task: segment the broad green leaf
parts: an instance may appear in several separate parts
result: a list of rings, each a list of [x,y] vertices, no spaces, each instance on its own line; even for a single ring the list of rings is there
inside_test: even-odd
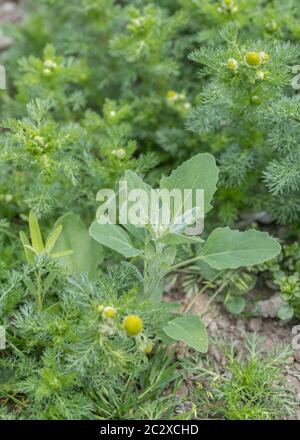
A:
[[[21,231],[20,233],[20,237],[24,250],[26,258],[28,262],[28,263],[32,264],[34,260],[34,254],[29,248],[30,244],[28,239],[25,233]]]
[[[293,317],[294,313],[294,309],[292,305],[288,304],[285,304],[281,306],[277,313],[278,318],[284,321],[290,320]]]
[[[30,211],[29,216],[29,225],[31,241],[33,247],[37,253],[38,254],[44,252],[44,246],[38,221],[33,211]]]
[[[160,188],[164,188],[170,191],[173,189],[178,189],[182,191],[185,189],[194,189],[192,190],[200,189],[204,190],[204,213],[207,213],[212,207],[211,202],[214,194],[217,188],[218,176],[218,169],[213,156],[207,153],[199,153],[199,154],[186,161],[172,172],[170,176],[162,178],[160,182]]]
[[[142,227],[138,227],[134,225],[128,223],[123,225],[122,225],[131,235],[140,241],[144,243],[146,239],[146,229]]]
[[[131,170],[127,170],[124,175],[124,179],[127,183],[127,188],[128,192],[129,192],[136,189],[142,189],[146,191],[146,193],[150,194],[152,189],[151,186],[146,183],[145,182],[139,175],[132,171]]]
[[[159,240],[160,241],[168,245],[189,244],[198,244],[203,242],[204,240],[199,237],[186,235],[177,233],[170,233],[160,237]]]
[[[242,312],[243,311],[246,304],[245,298],[241,296],[231,296],[231,295],[226,299],[225,304],[225,305],[228,311],[233,314],[238,314]]]
[[[89,235],[87,228],[78,215],[72,213],[68,213],[57,220],[55,227],[62,225],[62,232],[54,247],[52,256],[56,258],[60,257],[59,263],[64,266],[72,273],[87,273],[91,279],[96,277],[98,265],[102,259],[103,252],[101,248]]]
[[[139,255],[140,251],[138,249],[134,248],[126,231],[119,226],[111,224],[101,224],[94,222],[90,227],[89,232],[91,237],[99,243],[119,253],[128,258]]]
[[[263,263],[277,256],[281,252],[281,247],[277,240],[268,235],[266,232],[260,232],[252,229],[245,232],[241,232],[236,230],[232,230],[228,227],[215,229],[208,238],[200,253],[200,258],[212,267],[219,270],[226,269],[235,269],[244,266],[250,266]]]
[[[208,338],[207,334],[206,329],[202,321],[198,316],[190,315],[184,315],[169,322],[163,329],[167,336],[175,340],[185,342],[189,346],[200,352],[204,353],[207,352],[208,346]]]
[[[57,227],[53,229],[48,238],[45,245],[45,249],[48,254],[50,254],[56,243],[62,231],[62,225],[58,225]]]
[[[151,193],[152,187],[147,184],[133,171],[127,170],[125,173],[124,180],[127,184],[127,189],[128,193],[135,190],[144,190],[147,196],[147,200],[144,201],[141,197],[139,205],[140,207],[140,216],[144,218],[146,224],[151,224],[150,217],[151,213],[150,211]],[[131,207],[135,202],[128,202],[128,207],[127,212],[129,212]]]

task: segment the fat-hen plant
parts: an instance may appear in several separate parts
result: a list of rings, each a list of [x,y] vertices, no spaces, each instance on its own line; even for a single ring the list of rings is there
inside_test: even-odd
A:
[[[162,300],[164,277],[173,271],[200,261],[219,271],[260,264],[277,256],[280,251],[280,244],[266,233],[253,230],[242,232],[225,227],[219,227],[212,232],[205,241],[198,236],[193,236],[185,234],[188,224],[189,211],[197,209],[196,201],[192,199],[192,205],[188,212],[183,213],[183,223],[178,224],[178,215],[182,213],[185,197],[181,197],[182,206],[171,206],[170,224],[163,224],[160,216],[157,222],[152,220],[147,202],[141,201],[139,209],[146,213],[146,222],[144,227],[130,224],[116,225],[111,223],[101,224],[97,221],[90,226],[90,234],[96,241],[128,258],[143,261],[143,296],[155,303]],[[195,190],[200,189],[204,190],[204,214],[208,213],[212,207],[211,203],[217,187],[218,177],[218,170],[213,156],[204,153],[193,157],[174,170],[170,176],[162,178],[160,182],[160,190],[166,189],[170,191],[177,189],[183,194],[186,189]],[[198,316],[184,315],[173,320],[164,327],[164,331],[168,337],[185,342],[194,348],[205,352],[207,348],[207,337],[204,325]],[[132,189],[144,189],[150,198],[151,187],[144,182],[139,176],[131,171],[127,171],[124,178],[127,183],[128,191]],[[176,257],[176,251],[179,246],[186,243],[192,243],[195,247],[195,257],[185,260]]]

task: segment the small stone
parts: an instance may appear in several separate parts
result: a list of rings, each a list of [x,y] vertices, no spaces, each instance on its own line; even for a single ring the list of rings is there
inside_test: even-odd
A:
[[[242,319],[238,319],[236,324],[236,327],[241,336],[245,336],[246,332],[245,324],[243,320]],[[231,328],[233,331],[235,326],[231,326]]]
[[[1,35],[0,38],[0,51],[7,49],[12,43],[14,41],[9,37],[7,37],[3,35]]]
[[[256,332],[256,333],[260,331],[262,327],[262,319],[260,318],[251,318],[248,324],[248,327],[251,332]]]
[[[211,356],[215,359],[217,363],[220,363],[222,359],[221,355],[219,351],[216,346],[212,345],[210,346],[208,351]]]
[[[263,317],[268,318],[266,317],[271,317],[273,318],[277,316],[277,313],[280,308],[284,303],[283,299],[278,295],[273,295],[270,299],[262,301],[257,302],[257,309],[259,310],[259,314]]]
[[[218,327],[215,321],[212,321],[209,326],[209,329],[212,334],[215,334],[217,332],[218,328]]]
[[[298,350],[294,350],[294,357],[297,362],[300,362],[300,349],[296,349]]]

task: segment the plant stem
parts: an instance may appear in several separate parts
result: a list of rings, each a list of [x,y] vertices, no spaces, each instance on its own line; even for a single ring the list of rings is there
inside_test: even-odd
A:
[[[43,305],[42,291],[41,278],[41,274],[39,269],[36,273],[37,289],[37,306],[39,311],[42,311]]]
[[[170,267],[170,270],[169,268],[168,273],[173,272],[175,270],[179,269],[179,268],[190,264],[197,261],[201,260],[202,258],[201,256],[197,256],[179,263],[176,264]]]

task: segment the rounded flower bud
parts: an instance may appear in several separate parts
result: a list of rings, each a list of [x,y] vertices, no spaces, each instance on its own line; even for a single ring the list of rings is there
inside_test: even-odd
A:
[[[254,68],[259,67],[261,63],[261,57],[259,53],[257,52],[248,52],[245,56],[245,61],[248,66]]]
[[[152,342],[148,341],[150,342],[146,343],[143,347],[143,350],[145,354],[150,354],[152,352],[153,348],[153,346],[154,346]]]
[[[262,71],[257,71],[255,76],[257,80],[264,80],[266,76],[264,72]]]
[[[229,58],[231,59],[228,59],[227,65],[229,70],[233,72],[235,72],[239,69],[238,68],[239,65],[237,60],[233,58]]]
[[[101,313],[104,311],[104,306],[100,304],[100,305],[97,306],[97,310],[100,314]]]
[[[269,57],[268,53],[264,52],[260,52],[261,62],[264,64],[268,62],[269,61]]]
[[[120,149],[116,149],[112,150],[112,155],[113,155],[119,159],[123,159],[126,155],[126,152],[124,148],[118,148]]]
[[[39,136],[35,136],[34,138],[34,142],[40,146],[43,146],[41,147],[45,146],[45,142],[43,138],[44,137]]]
[[[116,309],[114,307],[108,306],[103,309],[103,317],[113,319],[116,317]]]
[[[178,99],[179,95],[178,97],[177,91],[176,93],[174,90],[170,90],[168,91],[166,96],[168,100],[174,101]]]
[[[141,319],[139,316],[135,315],[130,315],[126,317],[125,316],[123,323],[124,328],[129,336],[137,336],[141,333],[143,328],[143,324]]]
[[[258,103],[259,105],[261,101],[259,96],[255,95],[253,95],[252,97],[251,95],[251,100],[252,104],[258,105]]]
[[[278,24],[277,23],[275,20],[270,20],[272,21],[266,24],[266,29],[270,32],[276,32],[278,28]]]
[[[56,62],[52,61],[54,60],[48,59],[44,61],[44,67],[47,69],[55,69],[57,66]]]

